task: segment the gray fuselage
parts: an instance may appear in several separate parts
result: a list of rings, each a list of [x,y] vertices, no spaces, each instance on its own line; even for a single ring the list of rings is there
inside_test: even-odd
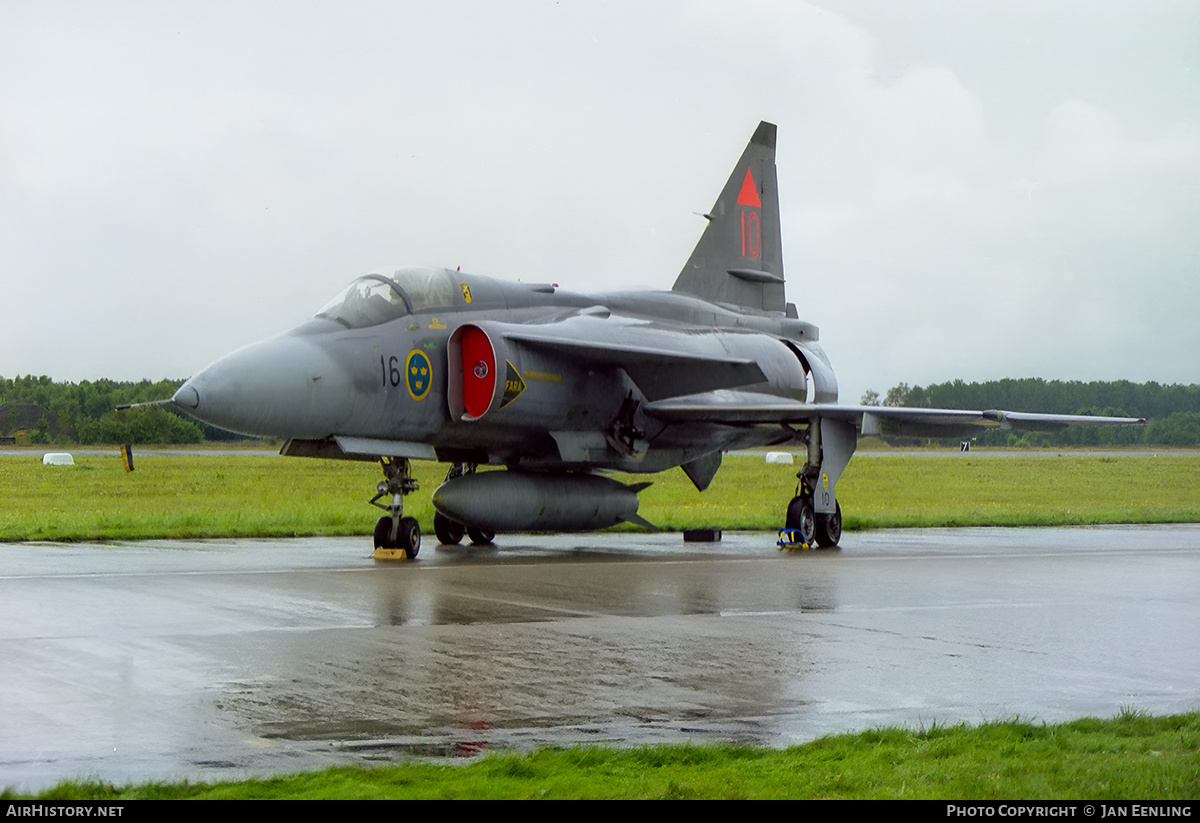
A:
[[[366,284],[291,331],[235,351],[189,379],[174,396],[177,404],[207,423],[248,434],[313,442],[339,436],[423,445],[442,460],[497,464],[532,469],[614,469],[633,472],[659,472],[717,452],[787,442],[793,430],[777,425],[735,427],[658,421],[642,411],[646,402],[736,386],[740,389],[798,401],[836,402],[836,383],[812,325],[782,315],[731,310],[679,292],[572,293],[553,286],[514,283],[438,269],[404,269],[355,281]],[[466,326],[481,331],[493,354],[475,363],[476,372],[496,371],[495,403],[485,396],[482,415],[463,412],[460,385],[471,382],[471,363],[463,361],[452,335]],[[432,283],[425,298],[411,294]],[[746,384],[747,370],[754,370],[754,383]]]

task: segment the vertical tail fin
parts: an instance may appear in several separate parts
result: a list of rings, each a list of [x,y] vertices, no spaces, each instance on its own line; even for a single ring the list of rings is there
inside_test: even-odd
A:
[[[776,125],[764,121],[760,123],[711,211],[705,215],[708,225],[672,288],[707,300],[759,311],[786,312],[777,179],[775,163]]]

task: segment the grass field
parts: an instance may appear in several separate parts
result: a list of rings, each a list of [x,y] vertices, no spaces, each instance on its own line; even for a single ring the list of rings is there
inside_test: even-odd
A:
[[[74,467],[43,466],[37,457],[4,457],[0,463],[0,541],[55,541],[266,536],[367,535],[382,512],[366,504],[382,474],[377,464],[247,455],[135,456],[135,472],[127,473],[116,453],[78,455]],[[1200,521],[1200,455],[1101,455],[1085,453],[990,456],[954,453],[855,457],[837,487],[846,529],[978,525],[1058,525]],[[655,481],[641,496],[640,515],[661,528],[675,530],[696,526],[757,530],[777,530],[795,487],[795,466],[765,464],[761,457],[728,456],[708,491],[699,494],[680,470],[650,476],[617,475],[624,482]],[[432,531],[431,492],[443,479],[446,465],[414,463],[421,490],[406,499],[406,513],[418,518],[427,534]]]
[[[1084,719],[1055,726],[1008,720],[975,727],[931,725],[921,729],[886,729],[828,737],[787,749],[729,746],[667,746],[619,750],[593,747],[488,756],[463,765],[408,764],[369,768],[340,768],[268,779],[212,784],[159,784],[116,786],[100,782],[67,782],[36,796],[38,800],[211,799],[909,799],[1196,800],[1200,795],[1200,713],[1154,718],[1129,709],[1111,720]],[[16,793],[0,792],[0,798],[17,799]]]

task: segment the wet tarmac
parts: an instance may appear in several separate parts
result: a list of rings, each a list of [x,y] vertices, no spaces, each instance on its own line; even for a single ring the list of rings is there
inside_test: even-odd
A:
[[[430,536],[415,563],[376,563],[364,538],[0,545],[0,785],[32,791],[74,776],[111,780],[218,779],[419,757],[458,757],[493,749],[575,744],[737,741],[780,746],[830,733],[892,724],[923,725],[1013,718],[1052,722],[1088,715],[1110,716],[1125,708],[1170,714],[1200,707],[1200,525],[1141,527],[899,530],[846,534],[840,551],[777,553],[773,534],[726,534],[719,544],[684,543],[679,535],[503,536],[497,549],[438,548]]]

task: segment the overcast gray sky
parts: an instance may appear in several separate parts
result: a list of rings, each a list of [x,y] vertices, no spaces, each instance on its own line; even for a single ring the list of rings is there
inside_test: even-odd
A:
[[[286,329],[310,315],[352,278],[382,264],[442,265],[507,279],[553,281],[570,289],[669,288],[704,226],[696,213],[708,210],[759,119],[776,122],[788,297],[820,331],[848,402],[895,385],[1027,376],[1197,383],[1200,375],[1200,3],[1168,0],[1049,2],[1045,0],[748,2],[548,0],[485,2],[0,0],[0,375],[47,374],[59,380],[185,377],[233,348]]]

